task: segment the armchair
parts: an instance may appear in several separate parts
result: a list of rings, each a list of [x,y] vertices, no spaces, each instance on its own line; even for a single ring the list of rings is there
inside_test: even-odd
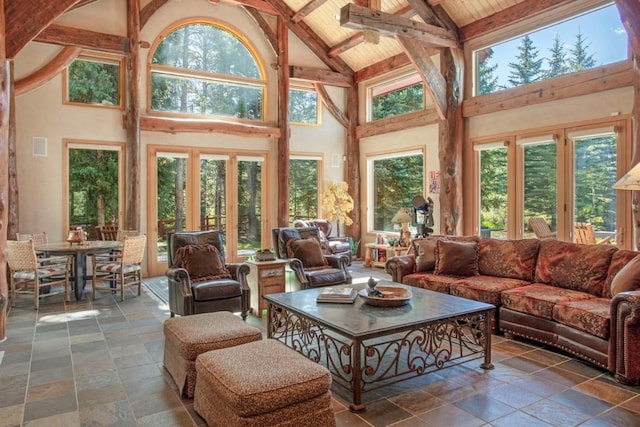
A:
[[[325,255],[321,250],[319,240],[319,231],[317,227],[296,227],[292,228],[277,228],[272,230],[274,248],[277,258],[287,259],[291,268],[295,273],[303,289],[339,284],[352,283],[352,278],[348,268],[349,259],[347,255],[341,254]]]
[[[169,287],[169,301],[171,317],[177,314],[182,316],[187,315],[220,311],[241,312],[242,319],[246,319],[250,306],[250,291],[247,281],[249,266],[244,263],[226,263],[223,241],[223,234],[219,231],[186,231],[170,233],[168,237],[168,258],[169,268],[166,273]]]
[[[337,237],[331,236],[332,230],[332,223],[324,219],[313,219],[311,220],[298,220],[294,221],[294,227],[315,227],[320,230],[319,237],[323,252],[327,255],[348,255],[348,265],[351,265],[352,257],[351,247],[348,237]]]

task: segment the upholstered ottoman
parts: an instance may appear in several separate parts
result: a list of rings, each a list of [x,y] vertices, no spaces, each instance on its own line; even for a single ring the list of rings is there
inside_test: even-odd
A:
[[[281,426],[312,427],[335,426],[335,419],[330,392],[331,376],[326,368],[310,360],[276,340],[269,339],[201,354],[196,361],[197,377],[194,404],[195,411],[203,417],[209,426],[242,426],[246,427]]]
[[[167,319],[164,324],[164,330],[165,340],[163,362],[165,367],[172,377],[182,394],[190,398],[194,395],[196,380],[195,360],[199,354],[212,350],[234,346],[262,339],[261,331],[257,328],[246,324],[243,320],[230,312],[214,312]]]

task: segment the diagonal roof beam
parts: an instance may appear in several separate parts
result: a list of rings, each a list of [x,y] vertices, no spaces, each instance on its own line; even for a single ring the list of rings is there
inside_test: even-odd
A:
[[[621,18],[621,20],[627,32],[630,43],[635,56],[640,62],[640,2],[637,0],[616,0],[616,5]]]
[[[344,74],[331,71],[324,69],[312,67],[293,66],[289,66],[289,78],[315,83],[319,83],[332,86],[348,88],[354,85],[353,76],[345,76]]]
[[[292,20],[295,24],[299,22],[318,8],[324,4],[328,0],[312,0],[304,6],[299,10],[292,16]]]
[[[354,29],[361,29],[368,28],[378,30],[383,36],[392,37],[399,35],[410,37],[420,41],[429,47],[439,48],[448,47],[459,47],[458,38],[455,32],[437,26],[416,21],[402,17],[359,6],[349,3],[341,9],[340,25],[344,27]]]
[[[378,44],[380,39],[379,32],[372,30],[366,29],[362,31],[359,31],[352,36],[346,39],[330,48],[328,54],[331,58],[339,55],[344,52],[358,45],[365,43]]]
[[[264,2],[274,8],[286,22],[289,29],[320,59],[334,71],[350,76],[353,76],[353,71],[343,60],[338,57],[331,58],[327,53],[329,49],[325,42],[302,21],[298,23],[293,23],[292,18],[294,12],[285,4],[283,0],[264,0]]]

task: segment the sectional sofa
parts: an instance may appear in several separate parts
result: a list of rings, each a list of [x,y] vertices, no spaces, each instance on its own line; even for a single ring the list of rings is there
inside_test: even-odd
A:
[[[634,385],[640,384],[640,256],[640,252],[619,249],[612,245],[584,245],[554,240],[525,239],[519,240],[502,240],[469,236],[433,236],[415,240],[409,255],[390,258],[385,266],[395,282],[490,303],[496,306],[494,330],[508,337],[518,336],[554,346],[612,372],[618,382]]]

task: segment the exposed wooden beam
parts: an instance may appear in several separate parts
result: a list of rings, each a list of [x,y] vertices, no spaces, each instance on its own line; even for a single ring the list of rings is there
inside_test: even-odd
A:
[[[343,87],[349,87],[353,85],[354,81],[352,77],[339,73],[328,70],[313,67],[291,66],[289,68],[289,78],[310,82],[325,84],[332,86]]]
[[[9,138],[10,76],[10,63],[7,59],[5,48],[6,43],[5,30],[5,14],[4,0],[0,0],[0,178],[0,219],[1,230],[0,235],[0,301],[0,341],[7,339],[6,330],[9,301],[9,293],[7,275],[6,251],[8,212],[9,206],[7,202],[9,198]]]
[[[437,124],[439,120],[439,116],[434,108],[400,115],[363,124],[358,126],[356,134],[358,138],[364,138],[379,135],[411,128]]]
[[[490,94],[478,96],[463,101],[463,117],[469,117],[496,112],[568,98],[595,93],[622,87],[630,87],[633,83],[633,76],[632,67],[629,62],[622,62],[583,71],[564,76],[559,76],[543,82],[530,83],[524,86]]]
[[[367,29],[358,32],[352,36],[335,45],[327,52],[330,57],[334,57],[360,44],[365,43],[378,44],[380,35],[378,31],[369,29]]]
[[[48,27],[51,23],[68,9],[81,0],[34,1],[23,1],[13,0],[11,1],[6,1],[4,7],[4,12],[6,20],[6,54],[8,58],[14,58],[17,53],[29,42],[33,40],[44,28]]]
[[[254,8],[255,9],[273,16],[277,16],[278,14],[277,10],[270,5],[269,3],[264,0],[233,0],[232,3],[237,3]]]
[[[129,41],[126,37],[70,27],[58,25],[50,25],[35,38],[36,41],[64,46],[72,46],[81,47],[87,49],[120,54],[126,53],[129,48]]]
[[[314,87],[319,97],[323,103],[329,111],[340,124],[346,128],[348,127],[349,121],[347,117],[337,106],[330,97],[323,84],[319,83],[313,83]]]
[[[217,133],[248,137],[267,138],[278,138],[280,135],[280,128],[273,126],[261,126],[238,123],[197,119],[176,119],[164,117],[146,116],[144,115],[140,117],[141,130],[146,131],[155,131],[174,134],[179,133]]]
[[[70,7],[67,11],[68,11],[80,8],[87,5],[97,2],[99,0],[80,0],[74,5]]]
[[[289,52],[288,31],[287,24],[284,18],[278,16],[277,23],[277,48],[278,104],[278,126],[280,130],[280,135],[278,139],[277,153],[278,159],[278,180],[277,195],[278,227],[287,227],[289,224],[289,202],[290,136],[289,117],[288,113],[290,85],[288,72],[289,62]]]
[[[478,20],[460,28],[459,35],[462,42],[490,33],[505,27],[511,25],[533,18],[545,12],[576,1],[577,0],[525,0],[499,12]]]
[[[128,51],[125,59],[126,69],[125,73],[126,85],[126,133],[127,137],[126,156],[125,205],[125,213],[124,222],[128,230],[141,230],[141,189],[140,185],[141,177],[141,137],[139,87],[141,66],[140,61],[140,15],[139,0],[126,0]]]
[[[294,13],[282,0],[263,0],[272,6],[283,18],[287,23],[288,27],[314,54],[334,71],[342,73],[349,77],[353,72],[349,66],[342,60],[338,57],[330,58],[327,53],[329,49],[325,42],[302,21],[294,24],[291,19]]]
[[[144,6],[140,12],[140,25],[142,29],[154,13],[170,0],[152,0]]]
[[[292,20],[295,24],[299,22],[318,8],[324,4],[328,0],[312,0],[309,2],[299,10],[292,16]]]
[[[381,35],[392,37],[396,35],[400,35],[413,38],[422,42],[431,47],[458,47],[457,33],[440,27],[371,9],[366,8],[350,3],[341,8],[340,25],[347,28],[356,29],[361,29],[368,28],[380,31]]]
[[[636,58],[640,58],[640,1],[636,0],[616,0],[616,5],[623,24],[627,33],[631,46]]]
[[[358,124],[359,102],[358,87],[355,85],[346,89],[346,115],[349,121],[346,131],[346,135],[345,154],[346,158],[345,167],[345,181],[348,185],[348,191],[353,200],[354,204],[353,210],[349,215],[352,220],[352,224],[346,227],[346,235],[351,236],[355,242],[361,242],[363,237],[361,223],[360,219],[362,214],[361,190],[360,149],[360,140],[356,133]],[[360,249],[364,245],[359,245]]]
[[[447,110],[446,87],[447,83],[436,65],[418,41],[412,38],[403,36],[397,36],[397,38],[408,57],[417,69],[424,83],[424,88],[429,94],[433,101],[440,119],[444,120],[447,114]]]
[[[374,77],[384,74],[388,72],[407,65],[411,63],[411,62],[406,53],[401,53],[394,56],[378,62],[354,72],[354,78],[356,84]]]
[[[19,96],[29,92],[43,85],[52,79],[61,72],[78,57],[82,49],[78,47],[69,46],[62,49],[58,55],[38,70],[23,78],[15,82],[15,96]]]
[[[277,53],[277,38],[276,34],[264,18],[259,11],[251,7],[243,7],[245,11],[254,21],[261,29],[266,38],[269,43],[271,48],[276,55]]]

